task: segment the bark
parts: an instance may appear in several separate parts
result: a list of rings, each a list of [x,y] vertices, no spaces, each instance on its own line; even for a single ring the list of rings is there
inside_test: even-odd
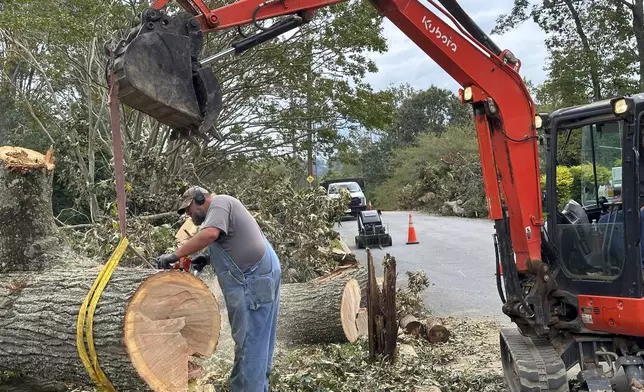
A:
[[[332,279],[341,279],[346,282],[350,279],[354,279],[359,283],[361,294],[360,306],[366,308],[367,298],[367,280],[368,276],[367,269],[361,266],[357,261],[353,263],[341,266],[332,272],[324,276],[319,277],[311,282],[320,283]]]
[[[0,275],[0,370],[17,371],[28,378],[65,381],[81,385],[91,386],[92,382],[77,352],[76,339],[76,321],[80,308],[98,273],[100,268],[87,269],[59,270],[45,272],[9,273]],[[123,321],[128,300],[142,282],[155,271],[148,269],[123,269],[117,268],[102,294],[94,315],[94,343],[98,358],[99,365],[117,390],[147,390],[145,385],[132,365],[123,342]]]
[[[397,334],[398,328],[396,306],[396,263],[395,258],[387,254],[383,260],[384,268],[384,276],[382,296],[382,309],[384,317],[384,328],[385,342],[383,354],[386,359],[392,362],[395,361],[396,353]]]
[[[74,259],[69,249],[59,237],[52,212],[52,184],[54,165],[53,152],[49,152],[46,156],[32,150],[13,147],[0,147],[0,223],[0,272],[13,271],[35,271],[40,270],[53,263],[81,263],[83,258]]]
[[[277,339],[283,341],[291,343],[354,343],[358,336],[356,322],[359,310],[360,292],[358,283],[354,280],[332,279],[317,283],[292,283],[282,285],[280,295],[280,307],[278,319]]]

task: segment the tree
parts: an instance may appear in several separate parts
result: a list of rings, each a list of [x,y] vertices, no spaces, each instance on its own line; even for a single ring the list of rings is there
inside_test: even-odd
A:
[[[471,121],[471,108],[467,105],[462,105],[456,96],[451,91],[434,86],[432,86],[425,90],[416,90],[407,86],[400,88],[402,98],[398,107],[394,127],[389,131],[390,137],[394,140],[396,145],[408,145],[414,142],[419,135],[425,133],[432,133],[441,134],[451,125],[464,124]]]
[[[527,1],[515,0],[515,5],[509,14],[500,16],[492,33],[500,33],[506,31],[531,18],[548,34],[546,45],[551,56],[548,66],[549,78],[540,88],[537,95],[542,103],[557,107],[574,105],[635,91],[644,76],[636,72],[643,63],[639,58],[636,42],[639,32],[634,31],[632,24],[637,18],[637,13],[641,8],[641,4],[618,0],[588,1],[574,2],[570,0],[553,1],[547,0],[531,6]]]

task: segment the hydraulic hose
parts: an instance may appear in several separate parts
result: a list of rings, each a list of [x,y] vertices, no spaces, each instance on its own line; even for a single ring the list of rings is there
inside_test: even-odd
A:
[[[501,54],[501,50],[480,28],[459,5],[456,0],[438,0],[445,8],[476,40],[498,56]]]

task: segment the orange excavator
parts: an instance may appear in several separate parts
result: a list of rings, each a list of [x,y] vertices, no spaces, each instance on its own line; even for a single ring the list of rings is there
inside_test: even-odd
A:
[[[514,325],[500,329],[501,360],[509,391],[569,391],[570,381],[585,391],[611,391],[616,374],[622,370],[631,385],[643,384],[644,312],[639,189],[639,166],[644,95],[623,96],[539,115],[519,72],[522,64],[509,50],[500,50],[454,0],[428,0],[431,9],[418,0],[371,0],[373,6],[460,84],[459,95],[462,103],[471,105],[477,136],[489,218],[495,223],[496,278],[501,308]],[[169,16],[165,11],[167,0],[158,0],[140,14],[128,37],[109,50],[112,55],[108,70],[117,79],[119,100],[133,108],[146,113],[180,133],[204,136],[215,135],[217,118],[222,106],[222,90],[209,65],[225,56],[237,54],[310,22],[318,9],[344,0],[241,0],[213,10],[200,0],[177,0],[184,11]],[[242,39],[223,52],[204,58],[201,53],[205,34],[253,23],[260,32]],[[540,159],[546,160],[545,190],[542,194]],[[257,22],[278,17],[286,17],[265,28]],[[569,369],[578,366],[576,380],[568,380]]]

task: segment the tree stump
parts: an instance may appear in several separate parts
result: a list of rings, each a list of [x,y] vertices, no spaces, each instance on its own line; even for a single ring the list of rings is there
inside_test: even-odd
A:
[[[0,146],[0,223],[0,271],[37,271],[53,263],[73,263],[74,259],[62,257],[63,251],[68,251],[56,235],[56,229],[52,209],[52,185],[54,165],[53,150],[44,155],[32,150],[15,147]]]
[[[369,348],[370,358],[375,361],[379,356],[392,363],[395,359],[397,338],[398,324],[396,316],[396,264],[395,259],[387,253],[383,261],[384,271],[383,290],[381,292],[376,281],[372,254],[367,248],[368,278],[367,284],[368,294],[367,306],[368,312],[368,328]]]

